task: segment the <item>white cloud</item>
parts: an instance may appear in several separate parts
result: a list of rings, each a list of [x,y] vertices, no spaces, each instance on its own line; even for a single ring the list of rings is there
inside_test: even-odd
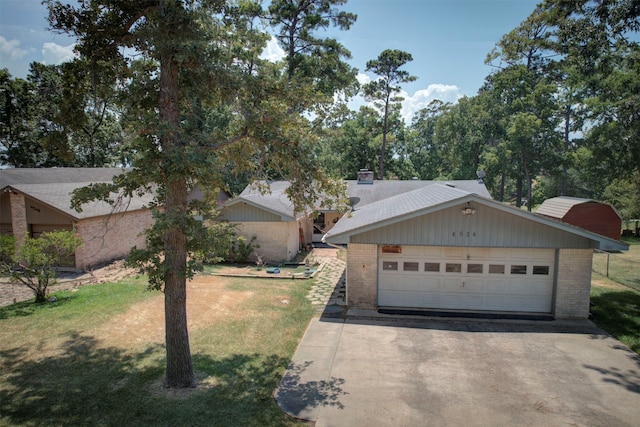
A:
[[[431,84],[425,89],[418,90],[411,96],[403,91],[399,94],[404,98],[402,105],[401,114],[406,123],[409,124],[414,114],[420,110],[427,107],[432,101],[437,100],[454,104],[463,96],[462,90],[455,85],[437,84]]]
[[[285,57],[285,53],[283,49],[279,45],[275,37],[271,37],[261,55],[260,56],[261,59],[265,59],[271,62],[277,62],[281,60]]]
[[[76,56],[74,50],[75,44],[73,43],[67,46],[62,46],[55,43],[48,42],[43,44],[42,53],[43,59],[43,63],[51,65],[55,65],[73,60]]]
[[[362,73],[358,73],[356,77],[356,78],[361,85],[363,85],[367,84],[371,82],[371,78],[367,75]]]
[[[401,115],[406,124],[410,124],[415,113],[422,109],[427,107],[432,101],[437,100],[454,104],[464,95],[461,89],[455,85],[437,84],[431,84],[425,89],[417,90],[413,95],[409,95],[406,91],[401,91],[398,95],[404,98],[401,110]],[[373,103],[367,103],[361,95],[357,95],[348,102],[348,105],[351,110],[357,111],[362,106],[367,105],[373,108]],[[372,80],[364,74],[358,74],[358,81],[362,84],[368,83]]]
[[[19,60],[25,57],[29,52],[26,50],[20,47],[20,40],[8,40],[4,37],[0,35],[0,58],[4,60]]]

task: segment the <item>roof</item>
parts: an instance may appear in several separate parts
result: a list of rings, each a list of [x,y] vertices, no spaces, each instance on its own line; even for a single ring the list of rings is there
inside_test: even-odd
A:
[[[347,194],[354,208],[361,207],[400,194],[405,193],[434,184],[441,184],[453,188],[461,189],[470,193],[474,193],[487,198],[492,198],[483,182],[479,180],[455,180],[445,181],[423,180],[384,180],[376,181],[372,184],[360,184],[355,180],[347,180]]]
[[[261,181],[261,182],[248,185],[238,197],[231,199],[224,204],[224,206],[231,206],[243,202],[282,217],[291,221],[295,220],[294,207],[293,203],[286,194],[286,190],[289,186],[289,181],[277,181],[269,182]],[[298,213],[298,217],[304,215]],[[268,188],[263,187],[267,185]]]
[[[564,218],[569,211],[575,206],[588,203],[597,203],[609,207],[620,217],[619,213],[610,205],[590,199],[562,196],[546,199],[538,208],[536,211],[538,214],[560,219]]]
[[[129,169],[117,168],[9,168],[5,169],[0,169],[0,188],[4,188],[8,185],[27,184],[56,183],[77,183],[100,182],[111,182],[114,176],[125,172]]]
[[[345,243],[350,235],[355,235],[420,216],[451,207],[457,204],[471,201],[522,217],[534,222],[539,223],[589,239],[597,243],[600,249],[609,250],[628,250],[628,246],[623,243],[575,226],[537,214],[528,212],[461,189],[439,184],[434,184],[367,205],[353,211],[341,218],[329,232],[323,237],[323,241],[334,243]]]
[[[356,210],[368,205],[387,199],[396,195],[414,191],[438,183],[453,189],[461,189],[484,197],[492,198],[482,181],[474,180],[433,181],[421,180],[377,180],[372,184],[360,184],[355,180],[347,180],[347,195],[353,209]],[[238,203],[243,202],[291,220],[295,219],[293,203],[286,194],[286,190],[289,186],[289,181],[274,181],[268,183],[269,191],[261,190],[261,186],[267,184],[264,181],[247,186],[239,196],[227,202],[224,206],[232,206]],[[316,209],[321,211],[328,209],[317,206]],[[298,218],[305,213],[298,213]]]
[[[92,183],[112,182],[114,176],[126,172],[126,169],[116,168],[18,168],[0,170],[0,189],[16,191],[50,206],[56,210],[77,220],[123,212],[143,209],[152,202],[153,195],[137,196],[118,200],[114,206],[104,202],[90,202],[82,206],[82,212],[78,212],[71,208],[71,193],[75,190],[86,186]]]

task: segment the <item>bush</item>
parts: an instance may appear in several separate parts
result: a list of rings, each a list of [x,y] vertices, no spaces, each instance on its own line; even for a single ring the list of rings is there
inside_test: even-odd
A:
[[[10,275],[13,282],[22,284],[32,289],[35,295],[35,303],[46,301],[47,288],[56,283],[56,267],[70,259],[81,244],[81,240],[71,231],[55,231],[42,234],[39,238],[25,237],[19,247],[17,253],[13,255],[11,262],[2,262],[2,270]],[[2,254],[9,253],[8,239],[2,239]]]
[[[257,238],[256,236],[252,236],[252,237],[248,242],[246,237],[242,236],[238,236],[235,240],[235,244],[233,250],[233,258],[235,262],[247,262],[250,256],[254,251],[256,249],[260,247],[259,245],[254,245],[254,243]]]

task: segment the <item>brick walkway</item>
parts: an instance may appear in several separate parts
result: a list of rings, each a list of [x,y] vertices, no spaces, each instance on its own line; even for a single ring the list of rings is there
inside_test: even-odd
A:
[[[321,249],[315,248],[313,254],[314,258],[319,262],[324,264],[322,270],[318,272],[314,284],[307,297],[320,313],[329,311],[340,312],[346,307],[345,294],[345,272],[346,262],[336,257],[337,250],[333,249]]]

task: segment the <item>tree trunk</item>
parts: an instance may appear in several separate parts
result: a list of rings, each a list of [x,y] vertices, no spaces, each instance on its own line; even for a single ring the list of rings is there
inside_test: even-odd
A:
[[[378,176],[379,180],[384,180],[384,169],[386,150],[387,135],[388,123],[388,112],[389,96],[388,96],[385,104],[383,122],[383,135],[380,159],[379,164],[379,172]]]
[[[562,164],[562,179],[560,193],[561,196],[565,196],[567,191],[567,182],[568,178],[567,165],[567,160],[570,144],[570,128],[571,112],[571,108],[568,104],[565,108],[564,117],[565,121],[564,126],[564,150]]]
[[[166,374],[164,383],[165,387],[176,388],[195,387],[195,377],[193,371],[188,334],[186,308],[186,283],[187,245],[186,236],[182,228],[187,214],[187,189],[186,180],[180,164],[179,113],[178,67],[173,52],[162,52],[160,63],[160,77],[159,110],[164,129],[160,136],[166,187],[165,211],[168,217],[169,226],[163,237],[166,273],[164,286],[165,302]]]
[[[167,356],[165,386],[172,388],[196,387],[191,357],[187,324],[186,303],[186,264],[187,258],[185,233],[179,225],[186,212],[187,199],[186,194],[186,181],[182,178],[169,181],[167,195],[166,208],[173,226],[165,232],[164,239],[165,264],[167,269],[165,281],[165,312],[166,356]]]

